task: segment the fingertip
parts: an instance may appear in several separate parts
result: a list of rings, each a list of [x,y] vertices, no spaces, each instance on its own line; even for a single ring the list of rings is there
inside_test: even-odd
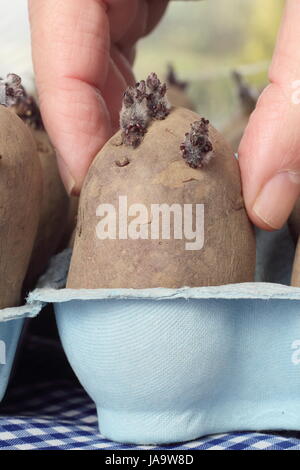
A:
[[[261,220],[263,224],[267,224],[271,229],[276,230],[281,229],[286,222],[300,194],[300,173],[298,173],[287,171],[283,171],[275,174],[263,187],[258,195],[252,208],[253,213]]]
[[[298,115],[292,112],[284,94],[279,86],[271,83],[263,92],[253,113],[250,118],[239,147],[239,159],[245,204],[249,217],[255,225],[265,230],[276,230],[281,228],[287,219],[299,194],[299,182],[296,176],[300,167],[299,155],[300,141],[296,131],[298,119]]]
[[[53,144],[57,151],[58,165],[68,194],[78,194],[82,187],[86,174],[91,163],[99,151],[112,134],[110,116],[100,92],[90,85],[75,79],[68,78],[63,81],[58,88],[48,90],[44,89],[40,95],[41,110],[46,129]]]

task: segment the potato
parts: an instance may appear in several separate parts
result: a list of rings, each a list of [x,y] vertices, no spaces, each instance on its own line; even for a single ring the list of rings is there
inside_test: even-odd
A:
[[[232,74],[232,76],[236,86],[238,94],[240,106],[239,110],[233,115],[229,121],[222,130],[224,136],[231,146],[235,152],[237,152],[242,137],[249,120],[251,114],[255,108],[256,104],[259,94],[258,90],[251,87],[245,82],[243,78],[238,72],[234,71]]]
[[[292,212],[288,220],[288,224],[291,236],[296,246],[296,250],[294,259],[292,272],[291,285],[296,287],[300,287],[300,243],[299,239],[300,233],[300,197],[296,202],[296,203]]]
[[[74,243],[78,209],[79,203],[79,197],[73,195],[70,199],[70,204],[67,219],[65,231],[61,241],[60,246],[58,251],[61,251],[67,247],[68,247],[72,248]]]
[[[65,234],[68,223],[70,201],[63,184],[57,167],[55,151],[46,133],[43,129],[31,129],[36,142],[42,170],[43,186],[43,190],[39,224],[37,234],[25,284],[27,288],[33,287],[38,278],[45,270],[52,255],[56,253]]]
[[[175,107],[184,107],[191,110],[195,110],[195,106],[194,105],[188,96],[184,91],[177,87],[173,85],[169,85],[168,88],[167,92],[167,96],[171,104]]]
[[[172,65],[168,65],[168,71],[166,79],[167,85],[167,97],[171,104],[175,107],[184,107],[191,110],[195,110],[195,107],[188,95],[186,91],[188,86],[188,83],[179,80],[175,71]]]
[[[288,224],[290,231],[292,237],[295,243],[297,243],[298,238],[300,234],[300,197],[296,202],[296,203],[292,212],[288,220]]]
[[[291,286],[298,287],[300,287],[300,241],[298,237],[298,241],[295,254],[293,265],[291,281]]]
[[[242,196],[239,168],[232,151],[218,132],[197,114],[184,108],[173,108],[170,113],[167,102],[160,102],[146,93],[146,100],[139,102],[135,110],[130,108],[132,89],[124,98],[120,131],[104,146],[91,165],[81,194],[75,242],[67,284],[68,288],[146,288],[165,287],[169,288],[205,286],[252,281],[254,276],[255,258],[255,243],[253,230],[246,213]],[[153,204],[176,205],[177,216],[187,208],[192,208],[193,222],[196,223],[196,205],[204,204],[204,224],[199,224],[198,236],[204,230],[204,244],[202,248],[200,239],[187,249],[188,236],[180,237],[181,220],[164,225],[170,228],[170,239],[167,233],[150,233],[158,219],[153,216]],[[106,238],[99,225],[104,224],[103,211],[107,210],[103,204],[112,204],[111,220],[106,222],[111,230],[110,237]],[[143,102],[151,109],[152,118],[149,122],[141,109]],[[139,230],[135,230],[132,224],[135,209],[140,218]],[[143,97],[145,86],[138,83],[136,97]],[[118,220],[122,218],[121,233],[117,223],[116,238],[112,239],[114,235],[114,222]],[[192,150],[199,150],[203,153],[198,161]],[[125,202],[124,195],[127,199],[128,212],[119,205]],[[167,117],[162,121],[162,108]],[[162,97],[165,90],[161,87],[159,91]],[[153,109],[159,112],[153,119]],[[139,204],[141,209],[137,209],[133,204]],[[123,227],[128,223],[128,233]],[[133,129],[138,135],[132,136]],[[202,134],[197,136],[198,129]],[[132,231],[129,237],[129,226]]]
[[[28,95],[24,89],[24,94],[18,100],[12,109],[27,125],[30,129],[32,133],[37,146],[39,159],[41,164],[43,181],[43,190],[40,217],[39,225],[34,247],[24,287],[25,291],[33,287],[39,276],[44,272],[51,257],[57,250],[65,233],[68,222],[68,217],[70,201],[63,184],[58,170],[55,151],[43,126],[39,109],[33,97]]]
[[[233,150],[234,152],[238,152],[238,149],[244,132],[249,120],[249,115],[243,112],[239,112],[231,118],[230,122],[226,124],[224,128],[222,129],[222,133]]]
[[[40,164],[37,154],[35,142],[30,132],[21,119],[4,106],[0,106],[0,243],[0,309],[20,305],[21,290],[33,247],[39,219],[40,204],[42,192],[42,181]]]

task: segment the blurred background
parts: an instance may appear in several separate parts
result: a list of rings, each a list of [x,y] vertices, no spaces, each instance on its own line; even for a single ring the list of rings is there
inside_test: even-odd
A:
[[[226,125],[229,117],[235,113],[240,105],[237,95],[237,90],[231,76],[232,69],[238,70],[249,83],[259,89],[267,82],[267,70],[274,46],[277,31],[285,0],[222,0],[182,1],[171,1],[164,19],[153,33],[139,42],[135,71],[138,79],[144,78],[151,70],[156,71],[161,77],[166,74],[167,64],[173,64],[180,79],[190,83],[186,91],[199,112],[210,119],[219,129]],[[0,0],[1,15],[0,22],[1,39],[0,54],[0,74],[3,75],[10,71],[21,74],[24,78],[25,84],[30,82],[32,75],[29,32],[26,0],[15,0],[11,2]]]
[[[216,127],[222,127],[230,115],[235,112],[238,102],[236,88],[231,77],[232,70],[236,69],[253,85],[258,88],[263,87],[267,81],[267,72],[274,47],[277,32],[284,5],[284,0],[205,0],[201,1],[171,1],[166,15],[156,30],[149,36],[139,43],[135,70],[138,78],[144,77],[149,72],[149,63],[162,76],[165,72],[167,63],[172,63],[181,79],[189,81],[190,85],[187,90],[193,102],[197,104],[197,110],[202,114],[212,120]]]

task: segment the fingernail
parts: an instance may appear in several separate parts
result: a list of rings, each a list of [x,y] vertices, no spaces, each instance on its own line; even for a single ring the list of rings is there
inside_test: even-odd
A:
[[[253,207],[254,213],[266,224],[273,229],[279,229],[283,226],[292,210],[300,192],[300,172],[292,171],[285,171],[275,175],[274,177],[267,182],[257,197]]]
[[[62,157],[57,153],[57,159],[60,172],[63,183],[69,196],[71,196],[75,195],[76,191],[76,184],[74,179],[69,170]]]

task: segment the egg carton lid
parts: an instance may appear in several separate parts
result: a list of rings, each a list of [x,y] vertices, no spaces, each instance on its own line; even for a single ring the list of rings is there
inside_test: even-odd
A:
[[[42,302],[36,302],[28,303],[22,306],[5,308],[0,311],[0,323],[3,322],[23,319],[28,318],[32,318],[38,315],[42,309],[44,305]]]

